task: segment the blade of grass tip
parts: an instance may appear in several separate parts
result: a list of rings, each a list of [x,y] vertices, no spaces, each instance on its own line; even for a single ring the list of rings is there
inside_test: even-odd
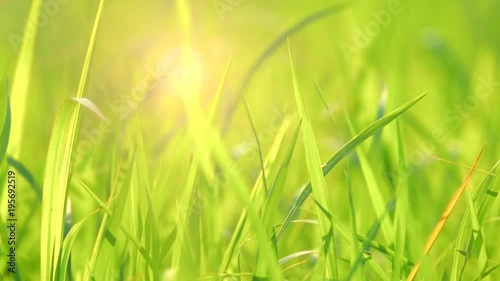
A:
[[[425,257],[433,246],[451,213],[457,204],[462,194],[469,182],[480,160],[483,153],[485,147],[483,147],[476,160],[472,168],[463,182],[455,193],[451,199],[437,224],[428,239],[425,245],[424,250],[423,256]],[[411,281],[416,277],[421,266],[421,260],[415,264],[406,280]]]
[[[406,240],[407,218],[408,206],[409,202],[408,195],[408,185],[407,178],[405,177],[398,182],[396,194],[397,197],[395,211],[395,237],[394,241],[395,255],[393,261],[393,270],[392,281],[399,281],[402,277],[402,268],[405,246]],[[398,163],[398,171],[403,172],[407,166],[406,154],[402,135],[402,131],[399,120],[397,120],[397,133],[398,155],[399,160]]]
[[[377,182],[373,171],[362,149],[359,146],[356,150],[368,191],[368,194],[370,198],[377,217],[381,219],[385,209],[385,201],[380,187]],[[393,227],[392,222],[389,217],[386,216],[382,221],[381,230],[382,228],[382,234],[386,241],[389,245],[393,244]],[[345,116],[352,135],[354,133],[354,128],[349,116],[347,112],[346,112]]]
[[[339,150],[333,155],[323,167],[323,175],[327,175],[337,164],[367,139],[384,127],[389,124],[399,116],[408,110],[428,94],[424,93],[416,98],[394,110],[382,118],[376,121],[362,131],[348,142]],[[301,192],[297,199],[295,200],[291,209],[288,213],[283,224],[282,228],[278,234],[278,239],[279,239],[288,226],[289,222],[291,221],[298,210],[312,192],[311,183],[309,183]]]
[[[81,103],[76,102],[70,103],[66,102],[56,118],[52,132],[48,153],[45,171],[44,189],[42,203],[41,254],[41,277],[42,281],[54,280],[57,266],[59,264],[60,252],[62,244],[64,220],[67,198],[67,190],[69,183],[71,172],[71,163],[79,125],[80,117],[80,107]],[[101,0],[96,15],[83,66],[76,97],[78,99],[83,98],[86,88],[88,76],[95,46],[97,33],[103,6],[105,0]]]
[[[312,126],[306,109],[296,73],[290,46],[290,42],[288,42],[289,57],[290,61],[295,97],[300,117],[302,120],[302,135],[306,156],[307,167],[311,181],[312,190],[315,198],[325,211],[331,214],[331,210],[329,198],[325,180],[323,175],[321,162]],[[318,207],[317,212],[321,234],[323,241],[328,247],[326,251],[326,278],[330,280],[339,280],[336,254],[335,249],[335,241],[333,233],[333,224],[330,218]],[[330,236],[331,240],[327,240]]]
[[[264,51],[251,66],[244,77],[240,87],[235,94],[236,98],[231,103],[226,113],[225,118],[226,121],[223,128],[222,133],[224,135],[228,128],[232,116],[238,104],[241,100],[247,87],[258,70],[266,60],[268,58],[279,49],[280,46],[290,37],[294,34],[302,30],[306,27],[315,22],[341,11],[350,4],[350,1],[344,1],[333,5],[316,12],[304,18],[294,25],[280,34]]]
[[[8,146],[10,137],[11,121],[11,114],[10,97],[8,80],[6,80],[5,90],[6,108],[6,112],[0,136],[0,163],[2,163],[7,151]]]
[[[212,102],[210,110],[208,115],[208,119],[213,123],[215,121],[215,117],[219,109],[221,100],[222,94],[223,93],[226,81],[232,61],[232,56],[231,56],[224,72],[221,80],[219,84],[214,98]]]
[[[295,130],[283,160],[280,166],[278,173],[271,186],[267,200],[263,209],[263,213],[262,220],[266,228],[271,230],[271,229],[275,230],[272,224],[272,219],[276,212],[278,208],[280,199],[282,198],[283,191],[288,173],[288,168],[292,157],[295,150],[296,143],[299,135],[301,124],[301,120]],[[264,259],[261,258],[259,253],[257,258],[255,270],[255,276],[266,276],[266,270],[267,266]]]
[[[20,46],[15,46],[18,55],[12,84],[12,98],[11,105],[15,112],[12,125],[13,127],[11,143],[17,147],[11,147],[10,153],[13,157],[18,158],[20,152],[20,148],[23,138],[24,121],[26,112],[26,105],[29,100],[28,91],[31,79],[30,79],[33,62],[34,52],[38,29],[33,27],[30,23],[37,23],[40,15],[42,0],[32,0],[30,9],[24,30],[22,42]]]

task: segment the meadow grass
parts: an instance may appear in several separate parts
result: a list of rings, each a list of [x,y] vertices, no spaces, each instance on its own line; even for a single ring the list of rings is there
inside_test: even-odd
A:
[[[274,280],[497,280],[500,276],[500,253],[495,238],[498,232],[499,150],[497,67],[499,50],[493,39],[498,33],[493,11],[500,6],[499,1],[485,1],[472,8],[463,2],[464,15],[436,2],[376,1],[372,3],[320,1],[311,6],[299,3],[292,9],[284,4],[223,1],[198,5],[188,0],[144,3],[120,3],[102,0],[87,3],[53,2],[50,11],[45,1],[32,1],[29,6],[12,2],[0,3],[15,14],[27,14],[26,21],[17,32],[24,38],[19,47],[2,41],[0,51],[10,57],[3,62],[0,86],[0,180],[5,184],[10,171],[16,172],[16,270],[7,262],[11,232],[0,231],[0,280]],[[1,184],[0,227],[5,230],[9,224],[8,191]],[[443,17],[429,19],[426,10],[440,11]],[[352,45],[355,52],[349,56],[338,46]],[[129,48],[128,44],[147,41],[150,34],[154,42]],[[57,42],[64,39],[81,41],[69,47]],[[48,20],[44,25],[38,22],[44,14]],[[474,47],[462,44],[475,39]],[[259,17],[265,21],[259,31]]]

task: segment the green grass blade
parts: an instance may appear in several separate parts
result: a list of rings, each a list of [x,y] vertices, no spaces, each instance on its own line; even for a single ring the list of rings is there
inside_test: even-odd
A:
[[[408,110],[428,94],[424,93],[416,98],[394,110],[382,118],[376,121],[366,128],[353,138],[331,157],[323,168],[323,175],[327,175],[337,164],[367,139],[397,118],[399,116]],[[288,225],[300,207],[302,205],[312,192],[311,183],[309,183],[301,192],[301,193],[295,201],[291,209],[286,217],[282,228],[278,234],[278,239],[286,229]]]
[[[327,189],[326,184],[322,170],[321,160],[319,154],[312,126],[306,109],[296,73],[289,44],[289,52],[295,96],[296,101],[300,118],[302,119],[302,136],[306,153],[306,159],[307,167],[311,181],[311,185],[315,199],[319,205],[317,212],[321,235],[324,240],[326,256],[326,278],[329,280],[338,280],[339,278],[335,246],[335,242],[333,234],[333,225],[331,220],[324,212],[320,210],[321,206],[327,212],[331,214],[330,202]]]
[[[41,277],[42,281],[55,280],[63,239],[64,224],[66,210],[67,194],[68,187],[71,175],[71,162],[76,140],[79,123],[80,111],[80,104],[73,101],[66,101],[57,116],[53,127],[46,164],[43,188],[42,207],[41,238]]]
[[[238,244],[242,238],[246,236],[245,228],[247,221],[247,212],[245,211],[241,214],[228,246],[227,245],[219,271],[220,272],[225,274],[233,257]],[[267,156],[265,163],[266,170],[269,175],[275,175],[273,168],[279,168],[278,165],[270,165],[276,162],[276,158],[283,141],[284,136],[289,126],[290,122],[286,120],[281,125],[277,132]],[[252,188],[251,197],[255,205],[260,202],[256,199],[262,198],[262,173],[260,173],[259,177]]]
[[[5,157],[7,150],[9,142],[11,129],[11,113],[10,96],[8,80],[6,80],[5,88],[6,112],[0,136],[0,163],[3,163],[2,162]],[[0,98],[4,98],[3,95]]]
[[[365,154],[359,146],[356,150],[368,191],[368,194],[370,198],[377,218],[382,219],[381,228],[382,235],[383,235],[387,244],[391,245],[393,242],[393,227],[392,222],[387,215],[382,221],[383,212],[384,214],[386,204],[384,200],[382,192],[380,187],[376,180],[374,173],[369,163]],[[354,128],[347,113],[346,114],[346,119],[352,134],[354,134]]]
[[[358,232],[357,228],[356,211],[353,192],[351,176],[351,171],[349,159],[348,157],[345,162],[345,169],[344,173],[345,175],[348,192],[348,197],[350,213],[351,232],[350,241],[350,267],[353,268],[353,276],[358,280],[362,281],[364,278],[363,269],[359,270],[355,268],[358,261],[358,255],[362,252],[362,248],[359,246],[357,234]],[[363,267],[363,264],[360,265]]]
[[[395,256],[393,260],[393,268],[392,281],[398,281],[405,277],[402,276],[402,267],[406,240],[407,222],[407,216],[409,200],[408,196],[408,183],[406,177],[399,182],[397,187],[396,196],[397,196],[395,212],[395,238],[394,240]],[[398,170],[402,173],[407,165],[406,154],[402,135],[402,131],[399,120],[397,122],[398,157],[399,159]]]
[[[265,165],[263,156],[262,149],[257,130],[256,129],[253,117],[250,109],[246,100],[247,99],[244,99],[244,103],[245,107],[248,117],[257,146],[257,148],[261,170],[262,178],[264,187],[265,195],[266,199],[269,194],[269,187],[267,182],[266,173],[264,165]]]
[[[295,130],[283,160],[281,164],[277,175],[271,186],[267,200],[263,210],[263,215],[262,220],[267,229],[274,229],[272,223],[272,219],[275,214],[278,207],[280,198],[282,197],[285,184],[288,173],[288,168],[292,157],[295,150],[295,146],[300,132],[301,121]],[[256,264],[255,275],[258,276],[265,276],[267,267],[264,259],[258,256]]]
[[[469,206],[465,212],[458,232],[456,245],[457,250],[453,253],[453,260],[451,270],[451,281],[456,281],[460,279],[460,275],[466,264],[471,254],[472,244],[472,234],[469,233],[468,228],[470,221],[468,218],[470,217],[471,208]],[[475,204],[479,203],[479,208],[475,209],[484,209],[486,205],[484,203],[488,201],[483,201],[491,196],[489,195],[495,195],[494,191],[490,189],[495,178],[494,174],[498,173],[498,162],[491,170],[487,176],[482,181],[477,189],[473,198]],[[484,216],[482,221],[478,218],[480,226],[484,222]]]

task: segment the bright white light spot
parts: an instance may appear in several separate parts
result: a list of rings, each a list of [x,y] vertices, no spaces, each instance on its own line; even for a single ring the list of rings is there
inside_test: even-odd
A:
[[[172,50],[162,57],[157,67],[157,73],[161,73],[159,81],[160,90],[166,94],[184,97],[191,95],[199,95],[201,91],[204,82],[203,67],[203,61],[199,53],[191,47],[179,47]]]

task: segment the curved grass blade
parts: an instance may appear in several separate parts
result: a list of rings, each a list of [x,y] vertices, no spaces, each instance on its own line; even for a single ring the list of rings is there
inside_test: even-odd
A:
[[[98,210],[88,215],[73,225],[71,229],[66,236],[63,243],[61,253],[61,258],[58,275],[58,280],[66,280],[68,272],[68,266],[70,259],[71,251],[77,237],[84,225],[88,223],[90,218],[96,214]]]
[[[337,164],[367,139],[383,128],[409,109],[427,95],[427,93],[425,93],[396,109],[382,118],[376,121],[366,128],[353,138],[331,157],[323,167],[323,175],[327,175]],[[282,228],[278,234],[278,239],[279,239],[300,207],[310,195],[312,191],[311,183],[309,183],[301,192],[299,196],[294,202],[292,207],[286,217]]]
[[[42,190],[41,186],[37,183],[35,178],[31,172],[29,170],[24,164],[9,156],[8,155],[7,160],[8,164],[14,168],[19,172],[21,176],[23,176],[30,185],[40,200],[41,203],[42,195]]]
[[[250,83],[253,77],[261,66],[266,60],[269,57],[292,35],[300,31],[309,25],[326,17],[341,11],[351,2],[348,1],[335,4],[312,14],[306,17],[279,35],[265,50],[253,64],[245,75],[239,89],[236,93],[236,98],[230,105],[225,117],[226,122],[223,129],[223,135],[229,126],[229,122],[238,104],[241,100],[247,87]]]
[[[11,129],[11,113],[10,96],[8,80],[6,80],[6,86],[5,84],[6,89],[5,93],[6,105],[6,112],[2,129],[0,136],[0,163],[3,163],[2,162],[5,157],[9,142]]]
[[[480,160],[484,150],[484,147],[483,147],[476,160],[472,168],[465,179],[461,185],[455,193],[448,204],[443,214],[430,235],[426,243],[423,256],[427,255],[437,239],[446,222],[457,204],[461,196],[468,184]],[[416,276],[421,266],[421,262],[417,262],[412,269],[406,281],[412,281]]]

